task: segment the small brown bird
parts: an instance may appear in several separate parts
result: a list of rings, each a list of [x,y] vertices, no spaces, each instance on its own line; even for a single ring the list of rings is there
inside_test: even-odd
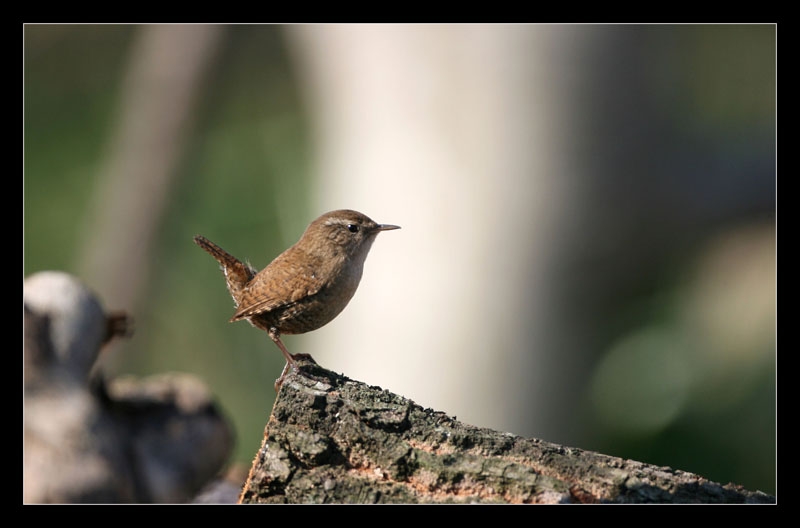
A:
[[[345,307],[356,291],[362,275],[364,262],[377,234],[382,231],[399,229],[399,226],[377,223],[361,213],[351,210],[336,210],[322,215],[310,224],[298,242],[275,258],[269,265],[259,272],[234,257],[202,236],[195,236],[194,241],[220,263],[237,310],[230,321],[247,320],[255,327],[266,331],[280,349],[287,361],[287,368],[296,369],[295,361],[280,339],[280,334],[300,334],[316,330],[334,319]],[[287,372],[286,368],[276,383],[276,392]]]

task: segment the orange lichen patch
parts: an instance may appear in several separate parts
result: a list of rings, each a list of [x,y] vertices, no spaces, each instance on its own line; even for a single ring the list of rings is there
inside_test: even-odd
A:
[[[472,498],[476,502],[490,502],[514,504],[519,504],[559,502],[563,499],[563,494],[533,494],[529,492],[518,493],[505,489],[497,489],[493,485],[478,481],[469,476],[458,482],[439,483],[437,475],[431,472],[422,471],[409,478],[405,484],[414,490],[415,494],[434,502],[445,502],[449,499],[459,502]]]
[[[568,473],[556,470],[557,465],[548,463],[547,461],[538,462],[531,459],[520,456],[500,456],[501,459],[519,464],[530,468],[537,473],[570,484],[570,493],[575,489],[577,496],[572,496],[574,500],[581,502],[590,500],[589,495],[595,502],[604,499],[609,499],[613,498],[612,490],[608,487],[608,482],[603,480],[591,481],[587,481],[577,469],[574,473]],[[619,471],[621,476],[628,472],[621,469],[621,463]],[[610,470],[615,471],[612,464],[609,464]]]
[[[592,494],[577,485],[574,485],[569,488],[570,495],[574,501],[584,504],[590,504],[599,502],[599,499]]]
[[[388,475],[381,468],[375,467],[363,467],[352,467],[347,470],[347,473],[356,476],[360,478],[365,478],[371,480],[389,480]]]
[[[407,439],[406,442],[413,448],[418,449],[436,455],[446,455],[456,453],[457,449],[453,446],[449,444],[440,444],[435,446],[427,443],[421,442],[415,439]]]
[[[573,485],[578,481],[578,475],[570,475],[554,470],[553,466],[539,463],[523,456],[513,456],[495,455],[493,458],[517,464],[531,469],[534,473]],[[584,492],[593,494],[593,496],[598,496],[603,493],[602,483],[598,483],[597,487],[590,486],[589,490],[581,488]],[[485,457],[487,456],[481,449],[475,449],[473,454]],[[547,497],[544,503],[551,503],[551,497]],[[527,502],[540,502],[536,499],[540,494],[532,500]],[[564,498],[561,494],[554,492],[560,498]],[[585,481],[582,486],[585,486]]]
[[[517,504],[544,502],[553,502],[543,494],[533,495],[529,493],[520,494],[505,490],[501,490],[490,484],[476,479],[472,476],[468,475],[458,482],[442,482],[438,474],[430,470],[422,469],[413,475],[403,480],[396,480],[382,468],[367,464],[353,464],[347,471],[350,475],[363,479],[374,481],[378,480],[388,482],[405,487],[422,502],[489,502]],[[558,494],[559,500],[562,495]]]

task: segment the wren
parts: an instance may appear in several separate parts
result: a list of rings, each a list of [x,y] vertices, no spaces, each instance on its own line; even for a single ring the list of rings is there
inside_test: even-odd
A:
[[[397,225],[379,224],[361,213],[351,210],[337,210],[323,214],[309,225],[298,242],[275,258],[272,262],[259,272],[248,264],[242,262],[202,236],[196,235],[193,240],[218,261],[226,278],[227,287],[236,305],[236,311],[230,321],[248,320],[254,327],[264,330],[280,349],[288,363],[274,385],[277,392],[289,368],[296,371],[295,357],[289,353],[279,337],[283,334],[300,334],[316,330],[333,320],[346,306],[354,294],[361,280],[364,262],[378,232],[399,229]]]

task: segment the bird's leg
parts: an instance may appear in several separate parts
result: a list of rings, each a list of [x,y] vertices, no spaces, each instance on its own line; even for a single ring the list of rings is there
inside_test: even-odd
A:
[[[290,354],[280,339],[280,333],[275,327],[270,327],[267,333],[270,337],[280,349],[287,361],[280,377],[276,380],[274,386],[277,393],[285,378],[288,374],[290,370],[293,371],[300,372],[297,366],[297,358],[307,359],[316,364],[313,358],[308,354],[300,354],[294,355]]]
[[[269,336],[280,349],[287,361],[279,378],[275,382],[274,387],[277,394],[282,384],[290,369],[293,371],[297,371],[296,363],[292,355],[288,351],[280,339],[280,335],[278,331],[275,327],[271,327],[268,331]]]
[[[289,372],[291,364],[287,362],[285,365],[279,378],[276,379],[274,385],[275,392],[278,393],[282,384]]]
[[[271,327],[268,331],[269,336],[275,343],[280,349],[287,361],[293,370],[296,369],[296,363],[292,355],[288,351],[280,339],[279,331],[275,327]]]

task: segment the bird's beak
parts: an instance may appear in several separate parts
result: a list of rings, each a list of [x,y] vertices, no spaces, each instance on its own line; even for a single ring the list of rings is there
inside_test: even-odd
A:
[[[378,225],[376,230],[379,231],[384,231],[391,230],[400,229],[400,226],[387,224],[381,224],[379,225]]]

